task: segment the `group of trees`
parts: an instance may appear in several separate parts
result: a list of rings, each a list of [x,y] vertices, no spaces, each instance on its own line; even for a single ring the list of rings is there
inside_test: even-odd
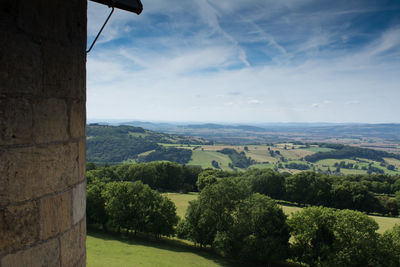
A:
[[[239,153],[235,149],[225,148],[216,152],[219,152],[228,155],[232,162],[233,163],[229,166],[236,167],[245,169],[247,168],[251,165],[255,163],[255,161],[250,158],[246,157],[246,155],[243,151]]]
[[[285,167],[289,169],[306,170],[310,169],[309,165],[300,163],[290,162],[292,163],[287,163],[286,162]]]
[[[251,261],[266,262],[272,260],[281,260],[287,258],[288,248],[289,232],[286,223],[286,217],[281,210],[271,198],[257,193],[252,193],[248,185],[239,179],[223,179],[219,181],[208,185],[201,191],[198,199],[190,202],[185,218],[179,224],[177,230],[178,237],[190,240],[202,246],[210,245],[225,255],[244,260]]]
[[[292,260],[308,264],[312,266],[400,266],[400,225],[396,225],[393,229],[386,231],[383,235],[377,234],[378,225],[375,221],[363,213],[349,210],[338,210],[321,207],[311,207],[303,209],[299,212],[293,214],[287,222],[291,233],[292,240],[291,244]]]
[[[149,162],[151,163],[130,164],[88,168],[87,177],[88,181],[98,178],[104,181],[140,181],[159,191],[200,191],[207,185],[214,183],[218,180],[225,179],[238,178],[249,184],[253,192],[261,193],[275,199],[288,201],[302,205],[320,205],[333,208],[350,209],[374,213],[386,214],[393,216],[398,215],[400,207],[400,202],[393,197],[397,191],[400,196],[400,177],[382,174],[362,175],[349,175],[340,177],[312,172],[302,172],[295,174],[281,173],[268,169],[261,170],[251,169],[244,172],[238,172],[209,169],[202,170],[200,167],[183,165],[170,162]]]
[[[354,157],[363,158],[383,162],[385,157],[400,159],[400,155],[395,154],[384,151],[375,150],[371,149],[357,147],[340,145],[334,144],[328,145],[330,144],[325,144],[321,147],[325,147],[335,149],[335,150],[324,152],[318,152],[314,154],[306,156],[305,159],[310,162],[316,162],[319,160],[332,158],[335,159],[356,158]]]
[[[252,262],[266,263],[273,261],[280,261],[290,258],[293,262],[303,263],[314,266],[400,266],[400,224],[381,235],[377,233],[378,226],[376,222],[365,214],[357,211],[335,209],[322,207],[309,207],[295,213],[288,220],[274,200],[264,195],[253,193],[248,183],[238,177],[232,179],[221,179],[205,186],[201,192],[198,199],[191,202],[188,208],[184,219],[178,224],[177,231],[178,237],[190,240],[202,246],[210,246],[225,255],[230,257]]]
[[[396,199],[387,195],[385,196],[376,195],[384,193],[393,194],[399,190],[400,180],[387,175],[352,175],[341,177],[332,176],[310,172],[303,172],[293,175],[277,173],[270,170],[249,170],[242,175],[248,179],[252,187],[253,191],[264,194],[276,199],[285,200],[299,204],[320,205],[333,208],[348,209],[392,215],[398,215],[400,204]]]
[[[188,239],[202,246],[210,246],[224,255],[246,261],[264,263],[288,259],[313,266],[400,266],[400,226],[396,226],[382,235],[377,233],[378,225],[365,214],[354,210],[373,211],[381,206],[382,212],[394,214],[399,209],[400,195],[400,178],[386,175],[355,175],[340,177],[304,172],[293,175],[266,170],[251,169],[242,173],[180,165],[168,162],[147,163],[97,167],[93,164],[87,164],[87,219],[89,225],[101,225],[103,229],[123,230],[129,233],[146,233],[157,237],[177,234],[179,238]],[[198,199],[190,202],[185,216],[178,224],[175,205],[167,198],[154,189],[165,191],[179,191],[186,187],[192,190],[198,189],[200,193]],[[304,208],[288,219],[273,199],[283,200],[315,206]],[[397,191],[397,200],[388,194],[375,195],[375,192],[392,192]]]
[[[139,156],[137,161],[140,162],[164,161],[168,161],[175,162],[181,164],[185,164],[189,162],[191,158],[192,154],[192,150],[190,149],[182,149],[171,147],[167,147],[159,146],[152,152],[145,156]]]
[[[178,221],[178,217],[176,214],[176,208],[173,202],[148,186],[139,181],[133,182],[110,182],[106,183],[96,179],[87,185],[87,216],[88,224],[96,224],[100,225],[105,229],[111,228],[115,229],[119,232],[123,228],[128,234],[131,230],[135,235],[139,232],[151,234],[156,237],[165,236],[169,236],[175,233],[174,228]]]
[[[154,157],[154,160],[167,160],[183,163],[189,162],[180,158],[187,159],[187,154],[192,152],[186,151],[163,150],[159,143],[165,143],[186,144],[190,145],[195,144],[199,145],[211,143],[199,138],[193,138],[180,135],[176,135],[160,133],[155,132],[138,127],[124,125],[114,126],[94,124],[89,124],[86,129],[87,139],[87,149],[86,156],[88,162],[107,163],[120,163],[129,159],[136,159],[140,153],[158,149],[153,155],[149,156],[148,160],[144,159],[144,161],[150,161],[151,157]],[[168,155],[163,157],[163,155]]]
[[[151,163],[128,164],[108,166],[108,165],[97,167],[93,164],[88,164],[87,179],[89,184],[93,180],[97,179],[108,182],[111,181],[140,181],[154,189],[161,191],[193,191],[197,190],[196,183],[199,173],[203,170],[199,167],[195,166],[180,165],[173,162],[149,162]]]

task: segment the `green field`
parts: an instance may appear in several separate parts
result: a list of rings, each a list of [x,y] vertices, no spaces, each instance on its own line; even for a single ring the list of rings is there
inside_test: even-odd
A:
[[[192,192],[187,194],[175,193],[167,193],[163,194],[165,195],[172,200],[175,204],[177,209],[177,213],[179,217],[183,218],[185,214],[187,208],[189,204],[189,201],[197,199],[198,195],[198,193],[194,192]]]
[[[193,150],[192,158],[188,165],[197,165],[202,167],[203,168],[212,168],[211,162],[213,160],[217,161],[221,169],[226,170],[231,170],[228,165],[231,161],[228,155],[213,151],[209,151]]]
[[[268,168],[273,169],[274,167],[274,165],[272,164],[267,163],[269,164],[254,164],[250,166],[250,168],[263,169]]]
[[[167,196],[174,202],[177,207],[177,211],[179,216],[184,215],[186,210],[188,206],[189,201],[198,198],[196,193],[185,194],[173,193],[168,193]],[[400,218],[387,217],[375,216],[369,216],[377,221],[379,228],[378,233],[382,233],[387,230],[392,228],[396,224],[400,224]],[[280,205],[284,213],[288,216],[297,211],[301,210],[301,208],[292,206]]]
[[[343,161],[347,164],[352,163],[354,166],[358,164],[358,169],[352,168],[353,169],[340,168],[340,172],[345,175],[352,174],[366,174],[368,170],[362,170],[362,167],[368,168],[369,164],[376,168],[382,169],[387,174],[393,175],[400,174],[400,161],[393,158],[385,158],[386,165],[390,164],[394,165],[397,169],[393,171],[387,169],[386,166],[380,166],[381,162],[365,159],[325,159],[313,163],[302,160],[307,156],[319,152],[327,152],[335,149],[321,147],[314,145],[307,147],[287,143],[268,145],[227,145],[223,144],[207,145],[197,145],[175,144],[157,143],[166,147],[174,147],[178,148],[191,149],[193,153],[188,165],[197,165],[203,168],[214,168],[211,163],[214,160],[218,162],[221,170],[232,170],[228,165],[231,161],[228,155],[217,152],[225,148],[233,149],[240,153],[245,151],[246,157],[253,159],[256,162],[251,167],[262,169],[263,168],[277,168],[279,163],[282,163],[283,168],[278,168],[278,171],[283,172],[296,173],[300,171],[296,169],[287,169],[283,164],[288,163],[307,164],[311,170],[318,172],[335,172],[337,168],[333,164]],[[276,153],[271,157],[270,151],[274,151]],[[146,155],[151,152],[145,152],[139,155]]]
[[[213,266],[238,266],[226,259],[206,251],[197,249],[176,240],[156,241],[136,240],[130,240],[100,233],[93,233],[89,232],[87,236],[86,246],[87,252],[87,267],[110,267],[151,266]]]
[[[305,150],[313,152],[328,152],[333,150],[335,150],[331,148],[319,147],[311,147],[307,148],[302,148],[300,149]]]
[[[163,143],[159,143],[157,144],[165,147],[185,148],[188,149],[195,149],[193,148],[198,147],[201,145],[196,145],[180,144],[175,144]]]

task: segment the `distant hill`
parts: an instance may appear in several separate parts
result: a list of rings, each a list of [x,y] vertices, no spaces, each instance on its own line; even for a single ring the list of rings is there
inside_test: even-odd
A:
[[[140,127],[127,126],[127,125],[114,126],[97,124],[89,124],[87,127],[87,151],[86,156],[88,162],[105,163],[116,163],[131,159],[137,159],[138,155],[144,152],[155,150],[159,151],[159,143],[170,144],[199,145],[211,144],[210,143],[200,138],[188,137],[180,135],[160,133],[144,129]],[[170,158],[172,153],[180,153],[172,149],[169,151],[165,150],[165,154],[170,155],[166,160]],[[162,156],[158,155],[158,156],[162,161]]]
[[[138,121],[125,122],[124,124],[141,127],[152,130],[166,133],[200,137],[220,143],[229,144],[255,144],[284,142],[301,141],[310,143],[315,142],[325,142],[349,144],[353,144],[362,147],[378,149],[389,150],[396,153],[400,153],[400,124],[371,124],[349,123],[275,123],[253,124],[217,124],[213,123],[195,124],[143,122]]]
[[[181,126],[178,128],[193,129],[207,129],[211,130],[216,129],[231,129],[238,130],[249,131],[264,132],[266,131],[265,128],[257,127],[258,126],[243,125],[239,125],[237,126],[233,125],[229,125],[213,124],[210,123],[206,124],[197,124]]]

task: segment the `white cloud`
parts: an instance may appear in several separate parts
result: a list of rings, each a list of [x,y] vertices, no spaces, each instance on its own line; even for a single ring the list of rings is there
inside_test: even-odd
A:
[[[249,104],[254,104],[259,105],[257,104],[262,104],[265,102],[257,99],[251,99],[246,102]]]
[[[336,20],[355,13],[338,6],[336,13],[319,14],[315,11],[311,17],[305,16],[303,10],[311,1],[287,1],[283,4],[273,1],[219,1],[214,3],[198,0],[194,7],[193,2],[168,2],[157,0],[146,3],[143,14],[138,16],[125,12],[114,13],[101,38],[87,58],[88,118],[119,118],[148,120],[225,121],[251,121],[255,122],[278,121],[362,121],[366,122],[383,121],[399,121],[400,108],[396,100],[400,98],[399,62],[400,28],[395,26],[388,28],[350,52],[343,47],[342,37],[351,42],[354,29],[348,30],[350,26],[345,22],[338,24]],[[88,31],[89,36],[95,35],[107,16],[108,8],[90,3]],[[272,59],[258,60],[259,56],[266,56]],[[246,16],[251,10],[255,16]],[[257,49],[251,47],[255,44],[260,45]],[[251,57],[254,52],[262,54]],[[246,12],[248,7],[254,8]]]

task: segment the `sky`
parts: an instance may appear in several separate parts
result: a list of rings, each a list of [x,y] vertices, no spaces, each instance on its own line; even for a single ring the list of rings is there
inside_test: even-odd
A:
[[[400,123],[400,1],[370,0],[341,1],[306,0],[142,0],[144,11],[139,15],[120,10],[116,10],[93,49],[87,56],[87,120],[102,119],[179,122],[254,123],[283,122]],[[88,1],[88,42],[89,46],[111,10],[106,6]]]

